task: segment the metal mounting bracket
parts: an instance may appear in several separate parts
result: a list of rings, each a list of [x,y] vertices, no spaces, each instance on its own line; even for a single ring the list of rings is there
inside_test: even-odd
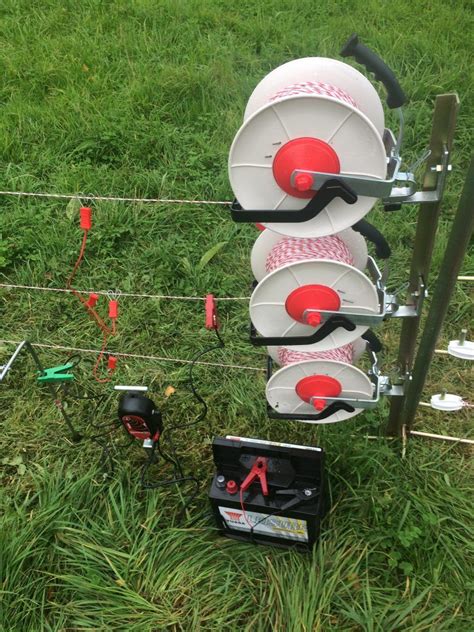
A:
[[[401,161],[400,156],[392,155],[387,158],[388,164],[388,177],[383,180],[369,177],[345,174],[339,174],[295,169],[290,177],[293,185],[298,174],[308,174],[312,176],[313,182],[311,189],[318,190],[329,180],[337,179],[341,184],[351,189],[358,196],[366,196],[382,199],[383,205],[426,203],[437,203],[442,197],[445,185],[446,175],[452,169],[449,163],[450,153],[446,146],[441,157],[441,162],[432,169],[437,174],[436,187],[429,191],[418,191],[415,176],[413,172],[417,166],[426,161],[431,153],[425,151],[409,171],[400,171]],[[393,137],[390,131],[386,129],[386,137]]]

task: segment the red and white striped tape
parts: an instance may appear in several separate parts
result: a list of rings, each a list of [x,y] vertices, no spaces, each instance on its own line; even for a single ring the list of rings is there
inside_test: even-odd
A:
[[[306,238],[284,237],[274,246],[268,255],[266,261],[266,268],[267,272],[271,272],[287,264],[312,259],[323,259],[336,261],[350,265],[354,264],[353,256],[346,244],[341,238],[336,235],[330,235],[325,237],[315,238]]]
[[[269,101],[272,102],[290,96],[301,96],[310,94],[314,94],[332,97],[356,107],[357,105],[353,98],[344,90],[330,84],[322,82],[306,81],[307,82],[296,83],[278,91]]]
[[[281,366],[285,366],[308,360],[327,360],[343,362],[347,364],[352,364],[354,355],[354,349],[352,344],[348,344],[341,347],[327,351],[315,352],[294,351],[280,346],[277,351],[278,359]]]

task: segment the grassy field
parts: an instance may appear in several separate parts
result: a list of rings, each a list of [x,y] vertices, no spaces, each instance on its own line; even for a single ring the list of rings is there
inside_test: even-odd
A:
[[[202,480],[200,495],[182,517],[182,509],[191,487],[143,491],[138,480],[145,455],[139,446],[120,451],[124,436],[113,435],[115,474],[105,482],[99,462],[100,446],[89,440],[74,446],[48,394],[36,385],[34,364],[25,354],[0,389],[2,490],[0,629],[6,631],[119,630],[146,632],[163,630],[402,631],[473,631],[472,476],[468,452],[457,447],[412,441],[403,460],[394,441],[368,441],[363,435],[383,433],[388,406],[328,429],[271,421],[265,417],[264,372],[199,366],[194,376],[211,409],[205,423],[173,435],[184,468]],[[379,2],[375,0],[308,1],[142,0],[3,0],[0,9],[3,40],[1,48],[0,189],[223,200],[231,198],[226,169],[227,153],[253,86],[273,67],[292,58],[309,55],[335,56],[348,35],[355,31],[395,69],[408,95],[406,159],[412,160],[427,144],[434,95],[457,90],[461,105],[453,162],[434,261],[438,267],[469,156],[472,118],[472,5],[464,1]],[[247,296],[251,279],[249,252],[256,235],[254,227],[232,224],[224,207],[103,203],[94,204],[94,224],[77,287],[160,294]],[[320,445],[326,448],[332,508],[313,556],[236,543],[217,537],[206,503],[206,489],[212,472],[211,437],[228,433]],[[0,282],[63,287],[81,244],[76,207],[63,201],[0,197]],[[117,336],[109,344],[114,351],[189,359],[214,341],[204,328],[202,302],[123,298]],[[94,324],[70,295],[0,289],[0,338],[97,349],[101,342]],[[193,421],[200,410],[189,391],[187,367],[178,363],[129,359],[118,362],[116,382],[148,384],[169,425]],[[245,301],[220,303],[225,349],[206,356],[209,361],[264,368],[264,355],[247,343],[247,307]],[[70,402],[69,411],[83,434],[95,435],[93,424],[111,423],[116,413],[116,395],[90,378],[93,356],[85,355],[76,372],[82,391],[107,397],[95,407],[89,400]],[[417,209],[407,208],[388,216],[375,208],[370,217],[395,247],[390,286],[396,288],[406,280]],[[424,399],[444,388],[469,398],[469,372],[461,361],[440,356],[433,363]],[[451,416],[420,408],[416,428],[472,436],[468,410]],[[467,286],[457,285],[440,347],[468,324],[471,306]],[[392,372],[396,356],[397,324],[384,325],[384,372]],[[47,367],[64,361],[68,353],[43,349],[40,356]],[[219,243],[223,246],[209,262],[202,256]],[[11,344],[0,345],[0,362],[13,350]],[[473,274],[473,260],[466,260],[462,273]],[[160,466],[156,476],[170,475],[169,468]]]

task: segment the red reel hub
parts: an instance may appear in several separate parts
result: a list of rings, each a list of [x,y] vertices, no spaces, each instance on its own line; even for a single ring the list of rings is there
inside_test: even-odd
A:
[[[313,284],[299,287],[290,293],[285,302],[285,307],[288,314],[296,321],[316,327],[321,324],[322,320],[321,316],[317,310],[338,311],[340,308],[341,301],[339,296],[336,291],[331,288],[321,285]]]
[[[293,197],[307,199],[312,198],[316,192],[312,190],[313,178],[310,174],[298,174],[295,178],[294,187],[291,182],[291,174],[296,170],[316,171],[330,173],[340,173],[340,163],[337,154],[329,144],[319,139],[308,137],[301,137],[289,141],[280,148],[274,158],[272,167],[275,180],[280,188]]]
[[[338,397],[342,391],[342,386],[338,380],[326,375],[312,375],[302,379],[297,383],[295,388],[296,392],[301,399],[306,402],[312,404],[315,409],[319,412],[323,410],[326,406],[326,402],[325,398],[329,398]]]

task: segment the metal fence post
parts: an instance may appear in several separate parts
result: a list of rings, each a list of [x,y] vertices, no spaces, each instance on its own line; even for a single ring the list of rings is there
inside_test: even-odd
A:
[[[453,221],[443,260],[433,294],[425,325],[416,356],[411,379],[408,384],[402,416],[403,423],[408,430],[411,428],[421,396],[424,385],[434,353],[438,337],[442,328],[459,272],[474,229],[474,154],[468,170],[460,201]]]
[[[436,97],[429,148],[431,152],[427,162],[421,190],[427,191],[432,190],[436,185],[437,176],[436,167],[442,163],[444,151],[450,152],[451,150],[459,105],[459,97],[455,94],[445,94]],[[419,286],[420,277],[427,285],[431,265],[432,253],[436,235],[442,200],[435,203],[424,203],[420,204],[412,257],[408,292],[410,296]],[[400,337],[398,357],[397,362],[400,376],[404,378],[412,369],[420,321],[419,317],[404,319]],[[405,396],[391,398],[391,406],[387,429],[387,433],[392,435],[401,436],[403,422],[402,413],[405,401]]]

